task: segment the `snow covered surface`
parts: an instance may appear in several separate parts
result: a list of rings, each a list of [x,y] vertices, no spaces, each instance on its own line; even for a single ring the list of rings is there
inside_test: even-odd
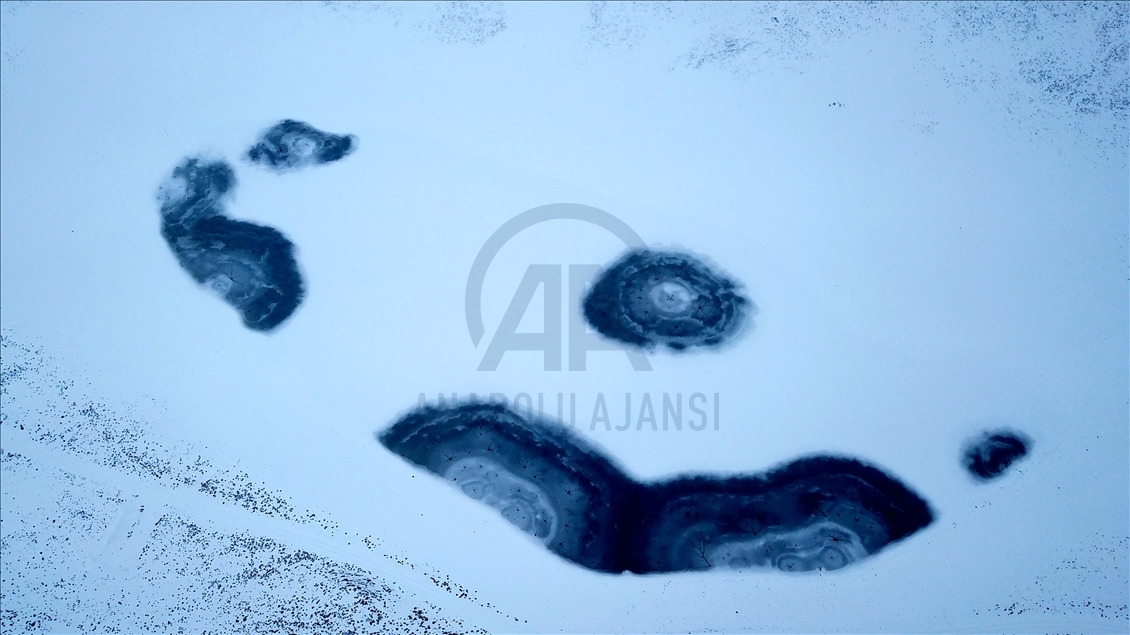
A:
[[[1123,4],[359,4],[2,4],[0,271],[2,322],[0,625],[3,631],[422,632],[933,632],[1128,631],[1130,505],[1127,10]],[[639,478],[756,472],[819,451],[860,457],[885,468],[927,499],[937,515],[932,525],[864,562],[834,572],[718,571],[641,576],[596,574],[560,559],[489,510],[385,450],[373,435],[419,402],[420,395],[543,396],[547,414],[576,395],[576,429]],[[649,244],[696,252],[741,282],[759,310],[752,328],[720,350],[648,354],[651,371],[636,371],[621,352],[591,352],[584,372],[544,370],[541,352],[507,352],[495,372],[476,369],[529,264],[608,265],[624,251],[621,239],[593,225],[565,220],[536,224],[510,240],[491,263],[481,296],[486,338],[474,345],[465,314],[465,287],[474,257],[495,230],[522,211],[552,203],[580,203],[614,214]],[[269,335],[244,328],[234,310],[184,273],[162,236],[158,190],[185,156],[226,158],[239,182],[226,209],[233,218],[276,228],[294,242],[307,293],[296,312]],[[240,159],[264,129],[289,118],[358,140],[343,160],[277,175]],[[1033,439],[1032,454],[1000,479],[980,484],[960,464],[963,443],[995,427],[1015,428]],[[695,393],[719,405],[707,429],[662,432],[635,425],[642,399]],[[635,406],[627,431],[590,424],[596,402],[605,400],[614,426],[624,424],[626,394]],[[538,290],[519,330],[541,332],[546,302]],[[580,307],[566,301],[562,320],[579,319]]]

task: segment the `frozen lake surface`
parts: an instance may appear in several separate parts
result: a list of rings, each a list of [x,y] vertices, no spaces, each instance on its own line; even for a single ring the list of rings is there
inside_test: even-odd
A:
[[[898,4],[370,3],[113,5],[3,2],[0,12],[0,271],[3,347],[0,353],[0,629],[6,632],[1105,632],[1130,632],[1130,294],[1128,290],[1130,13],[1122,3]],[[392,437],[392,425],[475,401],[478,415]]]

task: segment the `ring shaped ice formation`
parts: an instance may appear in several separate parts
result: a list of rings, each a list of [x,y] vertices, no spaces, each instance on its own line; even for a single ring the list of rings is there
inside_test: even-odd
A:
[[[823,456],[803,458],[760,475],[679,477],[656,483],[637,483],[599,452],[557,423],[527,419],[502,405],[473,403],[453,406],[421,408],[407,414],[377,436],[390,451],[444,479],[470,497],[480,500],[563,558],[596,571],[650,573],[757,567],[793,572],[839,569],[869,556],[929,525],[933,517],[927,503],[898,481],[878,469],[850,458]]]
[[[408,461],[448,480],[466,494],[482,501],[500,511],[507,519],[543,542],[550,550],[571,561],[599,571],[619,571],[615,540],[617,515],[632,484],[605,458],[580,444],[563,427],[550,423],[534,426],[513,411],[499,405],[473,404],[454,408],[425,408],[412,412],[378,436],[383,445]]]
[[[736,284],[713,270],[694,256],[680,252],[634,249],[602,273],[590,290],[583,303],[584,314],[589,323],[606,337],[640,347],[649,349],[661,344],[673,350],[682,350],[693,346],[714,347],[733,337],[756,311],[756,306],[741,294]]]
[[[800,459],[761,475],[720,478],[702,476],[679,478],[648,486],[642,504],[637,508],[638,538],[626,543],[629,553],[627,560],[641,572],[701,570],[716,568],[769,567],[791,572],[838,569],[875,553],[891,543],[907,537],[933,521],[929,506],[908,488],[877,468],[846,457],[817,456]]]

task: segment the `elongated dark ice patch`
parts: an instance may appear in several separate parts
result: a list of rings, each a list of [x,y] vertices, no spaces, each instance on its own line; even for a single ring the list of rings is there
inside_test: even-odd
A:
[[[254,330],[269,331],[278,326],[294,312],[304,296],[303,284],[294,255],[294,245],[280,232],[272,228],[225,217],[225,203],[236,184],[234,172],[229,164],[223,161],[208,161],[198,158],[189,158],[173,170],[171,178],[161,191],[162,235],[184,269],[199,283],[212,289],[240,313],[244,325]]]
[[[785,571],[835,570],[866,557],[930,524],[933,515],[925,502],[901,483],[874,467],[849,458],[820,456],[800,459],[763,475],[724,478],[704,476],[681,478],[649,486],[637,512],[638,539],[624,543],[630,554],[627,560],[641,572],[695,570],[717,568],[771,567]]]
[[[357,146],[357,138],[353,135],[339,135],[320,131],[307,123],[289,119],[280,122],[262,132],[258,140],[246,153],[246,157],[249,161],[278,172],[294,170],[308,166],[333,162],[341,159],[353,152]]]
[[[457,406],[419,408],[400,419],[377,437],[386,448],[448,481],[464,493],[497,509],[506,519],[544,543],[548,549],[571,561],[596,571],[650,573],[717,568],[771,567],[786,571],[835,570],[866,557],[930,524],[933,516],[926,502],[891,476],[851,458],[807,457],[765,474],[730,477],[694,476],[650,484],[635,482],[605,456],[556,422],[529,420],[502,405],[469,403]]]
[[[583,301],[583,310],[587,321],[604,336],[650,350],[660,343],[675,351],[694,346],[714,347],[733,337],[756,311],[756,306],[741,294],[737,284],[721,275],[693,256],[684,253],[641,249],[631,251],[601,274]]]
[[[467,495],[497,509],[507,520],[535,537],[560,556],[596,571],[620,571],[617,517],[636,487],[620,470],[561,426],[547,422],[536,426],[505,406],[473,403],[451,408],[422,408],[405,416],[377,437],[384,446],[409,461],[444,478]]]
[[[1025,457],[1029,452],[1032,442],[1027,436],[1015,431],[1007,430],[999,430],[991,432],[986,432],[978,437],[967,442],[963,454],[963,462],[967,470],[976,478],[983,481],[993,480],[1003,475],[1013,463]]]

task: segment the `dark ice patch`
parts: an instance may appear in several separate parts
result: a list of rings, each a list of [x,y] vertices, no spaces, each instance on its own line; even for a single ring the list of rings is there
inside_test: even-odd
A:
[[[869,556],[929,525],[933,517],[928,505],[908,488],[876,468],[848,458],[818,456],[795,461],[765,474],[725,478],[702,476],[680,478],[649,486],[634,519],[638,539],[625,543],[632,570],[641,573],[731,568],[771,567],[789,572],[838,569]]]
[[[257,142],[246,153],[247,160],[278,172],[290,171],[308,166],[333,162],[342,159],[357,148],[357,138],[353,135],[338,135],[321,131],[304,122],[287,119],[262,132]]]
[[[715,347],[732,338],[757,310],[755,305],[741,294],[737,284],[716,272],[695,257],[685,253],[639,249],[630,251],[600,275],[583,301],[584,316],[595,329],[607,337],[636,346],[650,349],[662,344],[673,350],[682,350],[692,346]]]
[[[571,561],[594,570],[612,572],[624,570],[619,561],[618,514],[636,486],[618,468],[563,427],[546,421],[535,425],[503,405],[472,403],[456,407],[427,407],[408,414],[378,436],[379,441],[391,451],[441,477],[466,494],[498,510],[509,521],[544,543],[548,549]]]
[[[272,228],[229,218],[225,214],[225,203],[236,184],[234,172],[227,162],[189,158],[173,170],[172,176],[161,192],[162,235],[184,269],[199,283],[212,289],[239,312],[245,326],[254,330],[269,331],[277,327],[293,313],[304,297],[304,287],[294,254],[294,245],[280,232]]]
[[[1021,433],[1009,430],[1000,430],[985,433],[967,442],[963,454],[963,462],[967,470],[976,478],[983,481],[993,480],[1003,475],[1014,462],[1026,456],[1031,448],[1031,440]]]
[[[823,456],[801,459],[765,474],[730,477],[693,476],[654,483],[638,483],[575,434],[553,422],[526,419],[501,404],[468,403],[456,406],[426,407],[410,412],[377,436],[384,447],[448,481],[465,494],[486,503],[560,556],[595,571],[652,573],[724,568],[770,567],[786,571],[835,570],[869,556],[927,526],[934,519],[927,503],[904,485],[878,469],[853,459]]]

